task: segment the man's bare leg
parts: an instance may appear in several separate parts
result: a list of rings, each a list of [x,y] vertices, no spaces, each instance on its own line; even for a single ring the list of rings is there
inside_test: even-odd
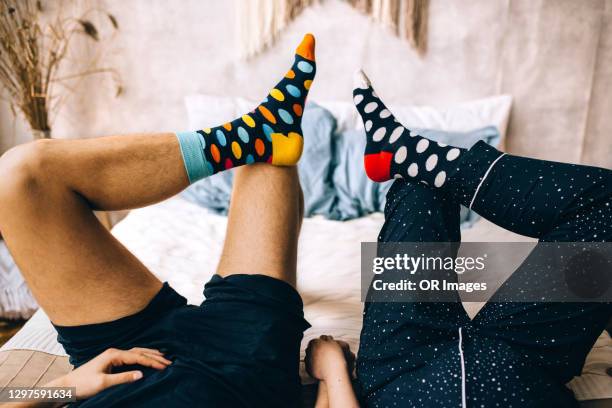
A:
[[[255,164],[236,169],[226,237],[224,246],[217,272],[222,276],[240,273],[245,274],[264,274],[288,282],[295,287],[296,277],[297,243],[303,214],[303,199],[296,167],[278,167],[265,164]]]
[[[133,208],[155,203],[176,194],[189,184],[176,136],[172,134],[109,137],[93,139],[64,141],[60,140],[41,141],[14,148],[0,158],[0,229],[9,248],[38,302],[56,325],[79,325],[111,321],[137,312],[144,308],[162,286],[161,282],[102,226],[93,214],[92,209],[112,210]]]

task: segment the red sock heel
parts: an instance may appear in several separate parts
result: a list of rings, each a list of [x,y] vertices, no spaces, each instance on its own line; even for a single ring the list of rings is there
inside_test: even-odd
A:
[[[390,179],[390,170],[393,153],[382,151],[378,153],[368,154],[364,155],[364,165],[366,173],[370,179],[376,182],[383,182]]]

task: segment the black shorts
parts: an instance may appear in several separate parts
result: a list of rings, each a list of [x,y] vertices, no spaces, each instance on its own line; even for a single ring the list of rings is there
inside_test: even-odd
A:
[[[111,388],[77,405],[85,407],[136,406],[157,407],[187,406],[214,407],[291,407],[300,405],[299,354],[303,333],[310,325],[304,320],[302,300],[296,290],[285,282],[263,275],[233,275],[223,278],[216,274],[205,286],[204,293],[206,300],[199,306],[192,306],[166,283],[145,309],[135,314],[112,322],[71,327],[56,327],[59,341],[69,355],[71,363],[76,366],[83,364],[109,348],[127,349],[141,347],[161,349],[173,363],[163,371],[139,367],[145,377],[137,382]],[[135,367],[121,367],[122,372]]]

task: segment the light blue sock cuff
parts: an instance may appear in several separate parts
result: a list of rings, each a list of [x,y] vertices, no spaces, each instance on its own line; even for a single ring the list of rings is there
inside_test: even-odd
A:
[[[184,132],[176,133],[180,146],[181,152],[184,162],[185,167],[190,183],[192,183],[213,174],[213,169],[209,162],[206,159],[204,155],[204,148],[206,147],[206,143],[203,137],[199,133],[192,131]]]

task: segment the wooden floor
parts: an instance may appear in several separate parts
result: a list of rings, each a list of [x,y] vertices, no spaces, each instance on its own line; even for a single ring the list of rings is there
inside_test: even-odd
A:
[[[16,321],[12,320],[4,320],[0,319],[0,347],[5,343],[24,325],[25,321],[23,320]]]

